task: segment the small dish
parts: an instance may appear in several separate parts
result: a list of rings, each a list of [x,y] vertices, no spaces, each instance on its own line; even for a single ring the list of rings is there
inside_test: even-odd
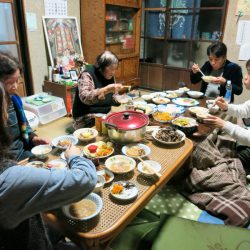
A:
[[[67,168],[67,162],[65,160],[61,159],[54,159],[56,160],[52,160],[48,162],[47,167],[48,168],[64,169]]]
[[[206,119],[208,115],[208,113],[198,113],[196,114],[197,120],[198,122],[203,123],[204,119]]]
[[[146,101],[151,101],[153,97],[152,96],[151,94],[144,94],[146,95],[142,95],[141,98]]]
[[[103,206],[103,202],[101,197],[98,195],[94,193],[90,193],[90,194],[80,201],[76,203],[67,205],[62,207],[62,210],[65,215],[66,216],[71,219],[75,220],[84,221],[91,219],[97,216],[100,212]],[[95,204],[95,208],[94,206],[95,211],[91,214],[87,216],[82,217],[80,216],[75,217],[77,216],[72,215],[72,206],[75,206],[76,211],[83,210],[82,207],[88,205],[88,208],[90,202]],[[85,203],[87,202],[88,204]],[[86,210],[85,208],[84,210]]]
[[[148,156],[151,152],[151,150],[147,145],[140,143],[136,144],[130,144],[122,147],[122,153],[127,156],[135,158],[140,157],[142,158]]]
[[[152,114],[152,115],[154,119],[155,120],[162,123],[169,123],[170,121],[174,119],[174,115],[173,117],[169,112],[163,111],[164,112],[158,111],[157,111]]]
[[[97,181],[96,185],[93,191],[93,192],[98,193],[102,190],[103,187],[106,182],[104,176],[102,175],[97,175],[98,180]]]
[[[104,177],[105,179],[105,184],[107,184],[113,181],[114,177],[114,175],[110,170],[106,169],[102,169],[102,170],[97,171],[97,175],[100,175]]]
[[[139,172],[143,175],[147,177],[151,177],[155,175],[154,174],[150,172],[144,167],[142,162],[140,162],[137,167]],[[147,164],[156,172],[159,172],[161,170],[161,166],[158,162],[150,160],[145,160],[147,161],[143,161]]]
[[[192,98],[193,98],[197,99],[202,97],[204,94],[203,92],[197,91],[188,91],[187,94],[189,96]]]
[[[170,99],[177,98],[178,96],[178,94],[174,91],[166,91],[166,95],[167,93],[166,97]]]
[[[190,89],[186,87],[183,87],[179,88],[179,91],[182,91],[184,93],[188,92]]]
[[[116,174],[125,174],[135,169],[136,163],[134,159],[125,155],[114,155],[116,156],[109,157],[105,162],[105,167],[112,172]]]
[[[28,162],[26,165],[26,166],[30,166],[40,168],[46,168],[46,166],[44,162],[40,161],[31,161],[33,162]]]
[[[39,159],[43,159],[47,158],[49,154],[52,150],[52,147],[51,146],[46,144],[47,145],[40,145],[36,146],[31,149],[31,153],[37,157]]]
[[[207,113],[210,111],[206,108],[197,106],[195,107],[191,107],[188,109],[189,111],[192,115],[196,116],[197,113]]]
[[[172,102],[178,105],[185,106],[189,107],[199,105],[199,101],[196,100],[191,98],[183,98],[179,97],[179,98],[172,99]]]
[[[60,136],[53,139],[51,143],[53,146],[58,148],[62,150],[66,150],[67,148],[70,144],[75,145],[78,143],[78,140],[75,136],[71,135],[62,135],[64,136]]]
[[[184,132],[186,134],[192,134],[198,130],[198,125],[195,119],[188,117],[178,117],[172,121],[172,125],[178,130],[180,130]]]
[[[153,102],[157,104],[166,104],[170,102],[170,99],[163,97],[156,97],[152,99]]]
[[[98,136],[98,131],[96,129],[90,128],[80,128],[82,129],[78,129],[72,134],[77,138],[78,138],[79,141],[83,141],[84,142],[92,140]]]
[[[134,198],[138,195],[138,191],[137,187],[133,183],[126,181],[120,181],[113,183],[111,187],[110,188],[110,192],[111,196],[112,196],[117,199],[122,200],[130,200]],[[117,194],[116,191],[119,191]]]
[[[164,144],[171,145],[177,144],[180,143],[185,140],[186,136],[185,136],[184,132],[183,132],[179,130],[175,130],[174,128],[169,127],[167,128],[161,128],[153,131],[152,134],[153,138],[157,141]],[[162,133],[162,138],[159,137],[159,133]]]

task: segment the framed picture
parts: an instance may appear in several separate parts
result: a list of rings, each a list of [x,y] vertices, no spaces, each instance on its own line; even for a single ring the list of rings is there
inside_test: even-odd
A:
[[[77,81],[78,80],[78,76],[76,70],[69,70],[71,78],[73,81]]]
[[[47,44],[51,65],[54,66],[55,61],[59,65],[63,65],[63,70],[69,70],[74,68],[74,59],[79,58],[83,59],[82,47],[80,42],[78,26],[76,17],[49,17],[43,16],[43,23]]]

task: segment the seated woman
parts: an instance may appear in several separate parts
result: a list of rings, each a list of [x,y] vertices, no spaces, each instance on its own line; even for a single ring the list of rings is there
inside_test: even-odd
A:
[[[191,83],[196,84],[201,81],[202,81],[200,91],[204,93],[206,97],[213,97],[224,96],[226,92],[226,84],[227,80],[231,80],[232,88],[232,94],[231,101],[234,102],[234,95],[240,95],[243,89],[242,86],[242,71],[240,66],[228,60],[227,59],[227,48],[225,44],[221,42],[215,42],[210,45],[207,49],[207,53],[208,59],[205,63],[201,68],[198,64],[193,64],[192,69],[190,73],[190,79]],[[202,76],[200,70],[207,76],[214,76],[214,80],[208,83],[202,80]]]
[[[39,213],[58,208],[70,203],[78,201],[90,193],[95,187],[97,180],[96,170],[94,164],[90,161],[80,156],[81,152],[79,148],[72,146],[65,153],[69,167],[69,169],[47,169],[28,166],[18,166],[16,162],[10,159],[12,153],[8,150],[10,142],[9,133],[5,126],[7,123],[7,106],[5,102],[4,91],[2,84],[0,83],[0,143],[0,195],[1,199],[0,206],[0,249],[6,249],[45,250],[54,249],[51,243]]]
[[[17,60],[8,54],[0,53],[0,80],[3,84],[6,92],[6,97],[8,105],[8,123],[7,121],[8,132],[11,136],[10,152],[14,159],[18,161],[32,156],[30,149],[35,145],[43,144],[47,144],[50,142],[48,140],[38,137],[32,130],[26,118],[23,108],[21,98],[17,95],[17,91],[21,72],[21,67]]]
[[[107,114],[111,110],[111,106],[118,106],[119,104],[115,99],[113,95],[123,88],[121,84],[116,84],[114,76],[115,72],[118,67],[118,58],[111,51],[106,51],[97,57],[95,65],[87,67],[87,68],[81,75],[78,83],[78,87],[76,91],[75,96],[72,113],[74,118],[73,127],[77,129],[84,127],[90,127],[94,125],[94,118],[95,114],[100,113]]]
[[[225,121],[218,117],[210,115],[207,119],[204,120],[205,123],[209,124],[221,129],[230,135],[241,145],[237,147],[238,154],[241,161],[248,176],[250,173],[250,130],[246,130],[246,129],[238,125],[232,123],[228,121]],[[219,106],[221,110],[225,111],[228,114],[232,116],[242,118],[246,118],[250,117],[250,99],[244,103],[239,105],[229,104],[221,97],[218,97],[215,103]],[[247,90],[250,90],[250,60],[246,62],[247,73],[244,78],[244,84]]]

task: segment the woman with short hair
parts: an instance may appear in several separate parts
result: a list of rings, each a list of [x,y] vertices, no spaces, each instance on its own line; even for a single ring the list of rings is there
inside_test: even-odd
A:
[[[196,84],[201,82],[201,87],[200,91],[206,95],[204,96],[215,98],[219,96],[225,96],[226,90],[226,85],[228,80],[230,80],[232,85],[232,92],[231,101],[234,102],[234,94],[239,95],[243,92],[242,83],[242,79],[243,79],[241,67],[235,63],[232,62],[227,59],[227,49],[226,45],[222,42],[214,42],[208,46],[207,51],[208,61],[206,61],[204,65],[200,68],[199,64],[193,64],[190,74],[190,79],[191,83]],[[212,81],[208,83],[202,79],[202,75],[200,71],[201,71],[207,76],[212,76],[214,77]]]
[[[123,88],[121,83],[120,85],[115,82],[115,71],[117,70],[119,61],[116,55],[110,51],[105,51],[97,57],[94,65],[90,65],[81,75],[78,82],[78,87],[75,94],[74,102],[72,111],[74,120],[73,127],[76,129],[84,127],[90,127],[94,125],[94,118],[95,114],[100,113],[106,114],[111,111],[111,106],[118,106],[119,104],[115,99],[113,95]]]

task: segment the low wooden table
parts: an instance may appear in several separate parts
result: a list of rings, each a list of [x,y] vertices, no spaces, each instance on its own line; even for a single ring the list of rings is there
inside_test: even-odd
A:
[[[46,212],[43,216],[44,220],[51,226],[57,229],[83,249],[87,246],[87,249],[105,249],[110,243],[132,220],[145,206],[150,200],[171,178],[179,169],[188,158],[192,152],[193,144],[190,139],[185,139],[184,142],[175,146],[168,146],[149,141],[147,145],[151,148],[151,153],[147,159],[158,161],[161,164],[162,168],[160,172],[163,176],[157,181],[143,177],[136,168],[133,172],[126,175],[115,175],[114,181],[123,180],[128,180],[136,185],[139,191],[137,198],[128,202],[120,201],[115,199],[110,196],[110,185],[104,187],[100,194],[103,200],[104,205],[99,216],[87,222],[77,222],[67,218],[62,214],[61,210]]]

